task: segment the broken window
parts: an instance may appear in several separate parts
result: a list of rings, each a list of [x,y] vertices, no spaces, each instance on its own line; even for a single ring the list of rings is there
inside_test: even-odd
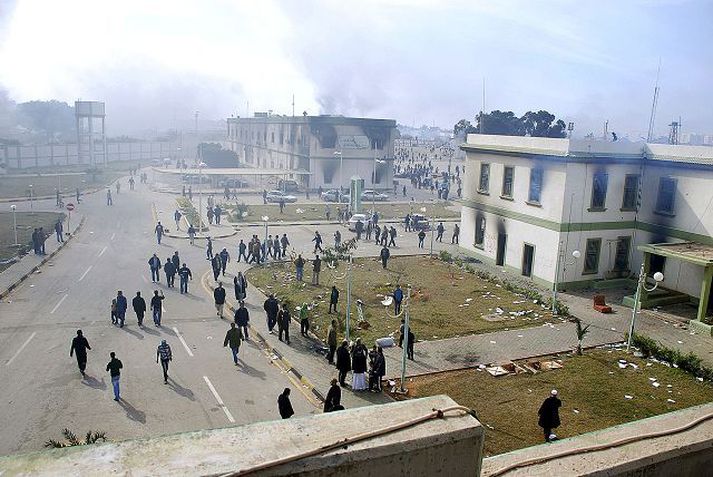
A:
[[[660,213],[669,214],[673,214],[674,210],[674,203],[676,188],[676,180],[668,177],[662,177],[660,179],[655,211]]]
[[[514,173],[514,167],[506,166],[504,170],[502,189],[502,196],[508,198],[512,198],[513,187]]]
[[[626,175],[625,178],[624,188],[624,192],[622,204],[622,210],[637,210],[638,196],[639,179],[639,175]]]
[[[481,163],[480,172],[480,178],[478,190],[480,192],[487,193],[489,189],[489,180],[490,164],[486,163]]]
[[[595,239],[587,239],[586,243],[586,247],[584,265],[583,274],[594,274],[598,273],[598,266],[600,254],[601,245],[601,241],[600,237]]]
[[[602,210],[605,208],[608,180],[608,174],[604,173],[595,173],[593,177],[591,205],[591,209],[598,210]]]
[[[475,242],[475,246],[482,248],[484,244],[484,240],[485,232],[486,222],[484,217],[480,217],[476,219]]]
[[[629,269],[629,255],[631,239],[630,237],[619,237],[616,243],[616,251],[614,265],[614,271],[625,271]]]
[[[529,188],[528,201],[534,203],[538,204],[540,203],[542,183],[543,173],[542,169],[538,168],[533,168],[530,172],[530,184]]]

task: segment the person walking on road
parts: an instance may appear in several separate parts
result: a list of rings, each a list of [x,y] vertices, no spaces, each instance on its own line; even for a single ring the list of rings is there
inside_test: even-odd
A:
[[[274,334],[273,330],[278,321],[279,305],[277,299],[275,299],[274,294],[270,294],[264,303],[263,308],[266,312],[268,331],[270,334]]]
[[[296,276],[296,280],[301,282],[303,279],[303,273],[305,262],[304,257],[303,259],[300,253],[294,261],[295,265]]]
[[[211,264],[211,268],[213,273],[214,279],[214,281],[217,281],[219,276],[221,272],[221,262],[220,258],[218,254],[214,254],[210,260]]]
[[[321,245],[323,242],[322,238],[319,232],[315,230],[315,234],[313,240],[312,238],[312,242],[314,242],[314,253],[316,254],[318,250],[322,254],[323,250]]]
[[[283,419],[287,419],[294,415],[294,411],[289,398],[290,392],[290,388],[285,388],[282,394],[278,398],[278,407],[280,415]]]
[[[120,371],[123,367],[122,362],[116,358],[115,352],[110,352],[110,361],[106,367],[106,371],[110,373],[113,388],[114,398],[115,402],[120,400]]]
[[[403,290],[402,290],[400,285],[398,283],[392,295],[394,300],[394,313],[395,315],[399,315],[401,311],[401,306],[403,299]]]
[[[163,267],[166,277],[167,284],[168,288],[173,288],[175,280],[175,275],[177,271],[173,261],[169,258],[167,258],[166,262]]]
[[[165,232],[163,227],[160,221],[159,221],[155,227],[155,232],[157,239],[157,241],[159,245],[161,244],[161,240]]]
[[[237,301],[242,301],[246,299],[247,294],[247,290],[248,284],[242,272],[238,272],[237,276],[235,276],[233,281],[234,283],[234,289],[235,297]]]
[[[161,262],[155,253],[154,253],[148,261],[149,267],[150,265],[152,283],[156,283],[160,282],[160,274],[159,272],[161,268]]]
[[[195,238],[196,234],[196,231],[192,224],[191,225],[190,223],[188,228],[187,233],[189,237],[189,241],[190,245],[194,245]]]
[[[176,226],[176,230],[180,230],[180,221],[182,217],[182,214],[176,209],[174,213],[174,219]]]
[[[63,235],[63,224],[61,220],[59,220],[55,223],[55,227],[54,227],[58,243],[62,243],[64,242]]]
[[[191,270],[187,267],[184,262],[182,266],[178,272],[180,283],[180,294],[188,294],[188,283],[189,279],[192,280],[192,275]]]
[[[116,318],[120,327],[123,328],[125,321],[125,315],[128,305],[126,298],[123,294],[122,291],[118,291],[116,299]]]
[[[442,242],[443,236],[443,234],[445,230],[445,228],[442,222],[439,222],[439,224],[437,227],[436,232],[437,230],[437,235],[436,239],[438,242]]]
[[[454,226],[454,230],[453,232],[451,244],[459,244],[459,235],[460,229],[458,224],[456,223]]]
[[[248,331],[249,323],[249,313],[247,309],[244,304],[244,301],[239,301],[239,308],[235,310],[234,317],[234,321],[237,325],[243,336],[245,340],[249,340],[249,335]]]
[[[418,234],[418,248],[424,249],[424,241],[426,234],[424,230],[422,229],[421,229]]]
[[[334,364],[334,358],[336,350],[337,344],[337,320],[332,320],[330,325],[328,329],[327,343],[329,347],[329,351],[327,355],[327,359],[330,364]]]
[[[339,371],[338,378],[340,386],[345,387],[346,385],[345,381],[347,374],[351,369],[351,358],[348,347],[348,343],[345,339],[337,350],[336,355],[337,356],[336,363],[336,367]]]
[[[318,286],[319,284],[319,274],[321,270],[321,260],[318,254],[313,261],[312,285]]]
[[[162,291],[159,295],[159,290],[154,290],[154,295],[151,299],[150,305],[152,313],[153,320],[156,327],[161,327],[162,309],[162,302],[165,298]]]
[[[380,253],[380,257],[382,264],[383,269],[387,269],[387,263],[390,256],[390,252],[389,248],[385,245],[381,249]]]
[[[212,240],[210,236],[207,237],[206,248],[206,252],[207,260],[211,260],[213,257],[213,245]]]
[[[388,231],[389,237],[389,241],[388,246],[391,247],[391,246],[396,247],[395,239],[397,235],[397,230],[392,226],[391,226]]]
[[[558,391],[553,389],[551,392],[549,397],[544,400],[538,411],[539,418],[538,425],[543,428],[545,442],[550,442],[558,438],[552,431],[561,425],[560,421],[559,410],[562,404],[561,401],[558,397]]]
[[[222,320],[223,317],[223,311],[225,303],[226,294],[225,290],[222,285],[222,282],[218,282],[218,286],[214,290],[213,294],[214,296],[215,307],[218,315]]]
[[[234,323],[230,323],[230,328],[227,332],[224,341],[224,347],[229,346],[232,353],[233,359],[236,366],[238,365],[238,354],[240,345],[243,338],[240,328],[236,328],[236,323],[232,322]]]
[[[283,303],[277,317],[278,333],[278,337],[280,341],[283,341],[283,334],[285,339],[284,340],[288,345],[290,344],[289,331],[290,324],[291,320],[291,315],[289,310],[285,304]]]
[[[222,275],[225,276],[225,273],[227,265],[230,261],[230,255],[226,248],[223,248],[219,254],[221,271]]]
[[[142,326],[145,313],[146,309],[146,304],[145,299],[141,296],[141,292],[137,291],[135,296],[132,301],[132,306],[135,313],[137,317],[139,327]]]
[[[336,314],[337,310],[337,306],[339,297],[339,291],[334,284],[331,289],[330,296],[330,302],[328,312],[328,314],[331,314],[333,309]]]
[[[113,201],[112,196],[111,189],[107,188],[106,199],[107,206],[111,206],[113,205]]]
[[[238,256],[237,260],[239,264],[241,258],[244,258],[246,263],[248,262],[248,257],[246,253],[247,247],[248,246],[244,243],[243,239],[240,239],[240,242],[238,246]]]
[[[87,339],[83,335],[82,330],[77,330],[77,336],[73,338],[70,350],[70,358],[75,354],[79,370],[83,377],[87,375],[85,372],[87,361],[87,350],[91,350],[90,346]]]
[[[172,257],[171,256],[171,261],[174,265],[174,269],[177,273],[180,267],[181,263],[178,251],[175,251]]]
[[[332,379],[330,388],[326,396],[323,409],[323,413],[332,412],[340,410],[344,410],[344,408],[341,404],[341,389],[339,385],[337,379]]]
[[[172,359],[172,351],[166,340],[162,340],[160,344],[157,348],[156,358],[156,362],[159,363],[159,359],[162,367],[164,379],[164,384],[167,384],[169,363]]]
[[[301,305],[299,313],[300,317],[301,335],[307,338],[310,326],[309,322],[308,307],[306,302]]]

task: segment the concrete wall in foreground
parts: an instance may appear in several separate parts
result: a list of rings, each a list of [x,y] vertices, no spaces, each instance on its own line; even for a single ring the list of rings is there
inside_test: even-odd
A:
[[[194,432],[147,439],[46,451],[37,453],[0,458],[0,475],[69,476],[126,475],[143,476],[193,476],[226,475],[250,469],[266,462],[318,448],[360,433],[380,429],[428,414],[434,408],[442,409],[457,404],[447,396],[432,397],[287,420],[264,422],[238,427]],[[480,423],[471,416],[449,413],[447,418],[431,420],[415,426],[312,457],[251,474],[257,476],[300,476],[321,477],[331,476],[428,477],[436,475],[449,476],[479,476],[484,435]]]

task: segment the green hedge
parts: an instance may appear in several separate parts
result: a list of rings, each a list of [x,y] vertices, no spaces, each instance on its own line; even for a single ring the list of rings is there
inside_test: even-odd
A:
[[[652,357],[658,360],[672,364],[684,371],[709,381],[713,381],[713,369],[703,365],[701,358],[691,352],[684,354],[678,350],[669,348],[650,338],[634,333],[632,341],[633,346],[639,349],[645,358]]]

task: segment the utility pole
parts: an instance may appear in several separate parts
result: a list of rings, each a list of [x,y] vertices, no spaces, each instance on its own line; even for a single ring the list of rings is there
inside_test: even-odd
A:
[[[411,291],[411,287],[410,283],[407,287],[407,297],[404,308],[404,329],[403,344],[402,365],[400,385],[400,392],[404,393],[407,391],[404,385],[406,374],[407,355],[409,346],[409,326],[410,322],[409,317],[410,313],[409,312]]]

